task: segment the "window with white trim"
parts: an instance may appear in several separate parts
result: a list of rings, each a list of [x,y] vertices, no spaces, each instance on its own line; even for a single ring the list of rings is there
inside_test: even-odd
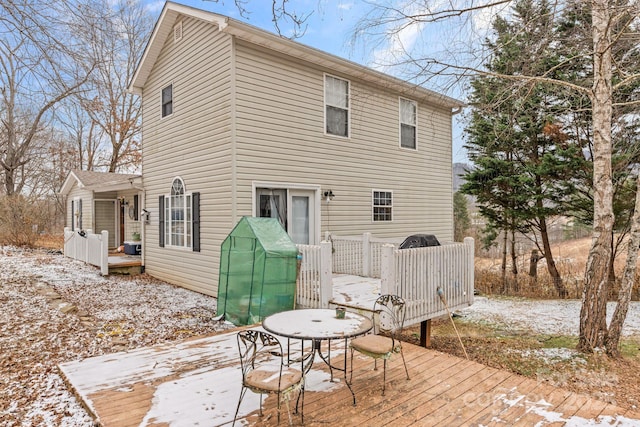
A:
[[[400,146],[403,148],[416,149],[417,146],[416,141],[417,106],[416,102],[406,99],[400,98],[399,105],[400,129]]]
[[[192,194],[186,192],[184,184],[181,178],[175,178],[173,181],[170,194],[165,197],[164,207],[165,229],[165,246],[192,248]]]
[[[345,137],[349,137],[349,118],[350,114],[349,99],[349,81],[328,75],[325,75],[325,130],[326,134]]]
[[[162,108],[161,106],[162,117],[165,117],[173,113],[173,104],[172,87],[172,83],[166,87],[162,89],[161,96]]]
[[[372,217],[374,222],[383,221],[392,221],[393,195],[391,191],[373,190],[372,195],[372,208],[373,206]]]

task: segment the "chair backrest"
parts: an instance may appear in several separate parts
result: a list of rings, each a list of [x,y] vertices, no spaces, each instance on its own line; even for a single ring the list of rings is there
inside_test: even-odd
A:
[[[398,334],[401,333],[404,326],[405,314],[405,301],[400,296],[386,294],[378,297],[374,304],[374,312],[377,316],[378,321],[375,323],[377,327],[377,332],[384,332],[389,334],[394,340]]]
[[[238,332],[237,337],[242,372],[244,381],[248,373],[255,369],[266,366],[279,371],[281,376],[284,363],[282,345],[276,337],[266,332],[255,330],[247,330]]]

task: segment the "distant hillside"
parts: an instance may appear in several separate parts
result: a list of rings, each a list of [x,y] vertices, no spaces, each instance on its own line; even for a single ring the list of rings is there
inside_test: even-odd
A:
[[[458,191],[460,187],[464,182],[463,176],[466,174],[466,170],[470,169],[472,167],[465,163],[453,163],[453,188],[454,192]]]

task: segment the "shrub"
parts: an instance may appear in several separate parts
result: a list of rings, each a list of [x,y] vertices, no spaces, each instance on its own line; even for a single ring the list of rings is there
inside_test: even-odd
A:
[[[13,195],[0,198],[0,242],[11,245],[33,247],[38,239],[40,232],[44,230],[49,221],[49,211],[44,203],[36,199],[30,199],[21,195]]]

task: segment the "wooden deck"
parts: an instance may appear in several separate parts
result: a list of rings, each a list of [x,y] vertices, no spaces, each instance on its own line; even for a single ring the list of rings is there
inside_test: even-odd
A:
[[[141,255],[129,255],[121,253],[110,253],[108,257],[108,268],[110,274],[140,274],[142,263]]]
[[[407,382],[399,355],[390,361],[388,367],[386,396],[381,396],[382,370],[372,371],[372,360],[356,356],[352,385],[358,401],[355,407],[351,404],[351,396],[339,373],[335,382],[330,382],[327,366],[317,362],[307,377],[304,407],[304,424],[308,426],[410,426],[498,426],[513,425],[532,426],[593,425],[597,421],[605,425],[640,426],[640,415],[615,406],[510,373],[446,354],[406,344],[405,353],[411,379]],[[238,367],[235,331],[223,334],[210,336],[66,363],[59,366],[63,376],[98,422],[104,427],[149,426],[210,426],[231,425],[240,390],[241,375]],[[258,395],[248,391],[240,409],[240,425],[276,425],[275,399],[270,397],[265,400],[265,415],[262,419],[257,416]],[[332,342],[332,361],[340,365],[344,351],[337,342]],[[287,410],[283,407],[281,424],[287,426]],[[293,423],[300,426],[300,416],[293,415]]]

